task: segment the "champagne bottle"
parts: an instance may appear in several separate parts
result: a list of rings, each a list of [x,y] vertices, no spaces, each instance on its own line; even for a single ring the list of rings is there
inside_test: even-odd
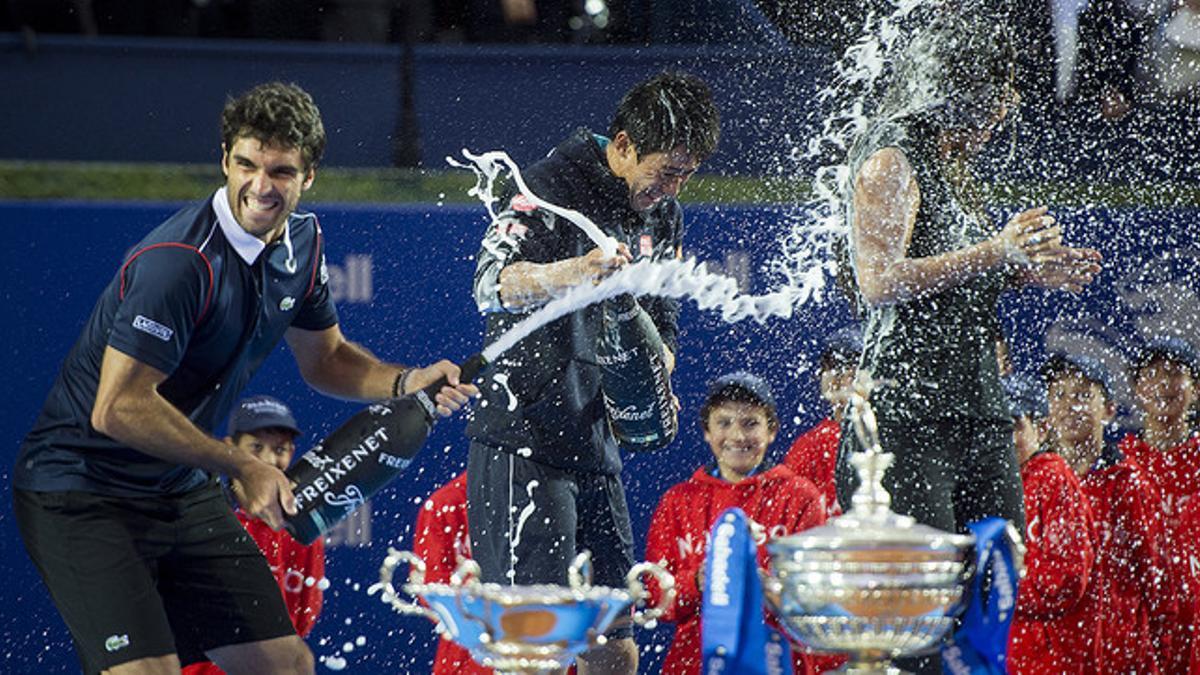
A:
[[[678,430],[678,419],[664,357],[664,344],[652,320],[631,295],[621,295],[606,301],[603,311],[603,326],[597,348],[597,357],[601,373],[601,385],[606,411],[614,435],[624,448],[636,451],[656,450],[670,444]]]
[[[407,468],[423,445],[436,419],[436,395],[447,382],[445,377],[413,394],[375,403],[356,414],[324,440],[302,455],[286,472],[292,483],[298,512],[286,518],[285,527],[294,538],[305,544],[311,543],[377,493]],[[475,355],[462,364],[460,378],[462,382],[471,382],[486,364],[481,355]]]

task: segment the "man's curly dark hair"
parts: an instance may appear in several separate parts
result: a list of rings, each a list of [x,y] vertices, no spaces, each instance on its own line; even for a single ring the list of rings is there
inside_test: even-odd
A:
[[[272,82],[256,86],[235,99],[228,100],[222,113],[221,124],[222,141],[226,150],[231,149],[238,137],[254,137],[263,144],[300,149],[305,171],[310,170],[320,162],[326,145],[326,137],[319,111],[311,96],[296,84]]]

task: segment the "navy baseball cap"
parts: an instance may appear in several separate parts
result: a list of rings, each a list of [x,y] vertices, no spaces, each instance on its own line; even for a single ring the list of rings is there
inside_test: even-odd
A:
[[[1145,367],[1156,358],[1161,358],[1179,363],[1188,367],[1194,378],[1200,376],[1200,356],[1192,343],[1183,338],[1175,336],[1159,336],[1146,343],[1140,350],[1131,370],[1135,374]]]
[[[229,424],[229,435],[233,436],[239,433],[248,433],[267,428],[280,428],[292,431],[297,435],[301,434],[291,410],[281,401],[271,396],[262,395],[243,399],[237,406],[231,416]]]
[[[1015,373],[1003,378],[1003,384],[1009,400],[1011,416],[1015,418],[1021,417],[1042,418],[1048,414],[1048,406],[1045,385],[1040,379],[1026,373]]]
[[[773,414],[776,409],[776,403],[770,387],[765,380],[751,373],[744,371],[738,371],[720,377],[710,383],[706,397],[706,406],[711,406],[717,398],[728,398],[734,393],[730,390],[741,390],[753,400],[770,409]]]
[[[861,328],[857,326],[847,326],[833,332],[826,338],[825,346],[820,359],[820,365],[822,369],[841,363],[857,363],[863,351],[864,346]]]
[[[1048,384],[1050,380],[1066,371],[1077,372],[1086,379],[1101,386],[1107,398],[1111,401],[1115,399],[1114,385],[1110,372],[1102,362],[1092,357],[1076,353],[1055,353],[1048,357],[1040,372]]]

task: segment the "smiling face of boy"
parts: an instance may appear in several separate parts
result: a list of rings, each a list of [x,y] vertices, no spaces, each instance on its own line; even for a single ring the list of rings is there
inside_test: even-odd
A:
[[[726,401],[713,408],[709,414],[707,423],[704,429],[704,437],[718,464],[722,477],[729,482],[738,483],[752,473],[763,461],[767,448],[775,439],[777,431],[765,407],[750,403]]]

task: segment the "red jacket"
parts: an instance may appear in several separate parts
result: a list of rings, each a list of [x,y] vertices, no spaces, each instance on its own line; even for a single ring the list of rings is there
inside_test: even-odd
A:
[[[466,499],[467,478],[465,472],[434,492],[424,503],[418,514],[413,542],[413,552],[426,563],[425,580],[430,583],[447,583],[462,559],[470,557]],[[443,636],[439,642],[431,675],[449,675],[456,674],[481,675],[493,673],[492,669],[483,667],[474,661],[467,650]]]
[[[804,530],[822,524],[826,519],[824,499],[810,482],[797,476],[786,466],[778,466],[733,485],[712,475],[703,466],[688,480],[672,487],[663,496],[652,519],[647,540],[646,559],[664,565],[675,577],[678,597],[663,619],[677,624],[674,639],[663,664],[662,673],[669,675],[698,675],[701,663],[701,639],[700,614],[702,599],[697,577],[704,565],[707,537],[713,522],[727,508],[739,506],[761,530],[756,527],[759,566],[766,568],[769,556],[764,545],[768,539]],[[812,673],[811,658],[794,647],[795,673]],[[662,595],[656,584],[650,582],[651,602],[658,603]]]
[[[1134,434],[1128,434],[1118,445],[1120,452],[1142,467],[1153,491],[1163,526],[1166,567],[1164,610],[1152,616],[1151,626],[1158,642],[1159,660],[1163,673],[1186,673],[1193,645],[1193,624],[1197,622],[1193,602],[1200,593],[1189,567],[1185,552],[1189,539],[1180,532],[1183,526],[1181,516],[1194,496],[1200,493],[1200,438],[1194,435],[1175,448],[1160,451],[1147,444]]]
[[[1008,662],[1011,672],[1018,675],[1081,675],[1094,660],[1094,652],[1099,643],[1097,621],[1081,610],[1095,558],[1095,526],[1090,506],[1078,479],[1066,461],[1054,452],[1043,452],[1032,457],[1021,469],[1026,519],[1025,546],[1025,576],[1020,582],[1017,606],[1010,633]]]
[[[805,478],[818,488],[825,499],[827,508],[827,515],[832,517],[841,513],[837,501],[835,472],[841,427],[834,419],[827,418],[796,439],[783,460],[783,464],[789,468],[798,476]]]
[[[262,552],[279,586],[289,612],[293,625],[300,636],[305,637],[310,633],[322,608],[325,579],[323,540],[319,538],[310,545],[306,546],[298,542],[284,531],[275,531],[264,521],[253,517],[238,509],[235,514]],[[224,672],[211,662],[201,662],[183,668],[183,675],[219,675]]]
[[[1195,589],[1200,582],[1200,500],[1190,500],[1183,508],[1180,514],[1177,533],[1182,544],[1181,550],[1183,561],[1188,571],[1188,585]],[[1190,647],[1190,667],[1188,672],[1194,675],[1200,675],[1200,640],[1192,640]],[[1191,616],[1195,616],[1200,606],[1200,596],[1192,597]]]
[[[1098,618],[1101,632],[1100,673],[1174,673],[1179,671],[1160,666],[1149,618],[1174,614],[1164,593],[1166,565],[1163,555],[1163,537],[1161,521],[1152,487],[1141,468],[1132,459],[1124,458],[1093,469],[1080,481],[1087,496],[1097,525],[1097,559],[1089,584],[1086,602],[1092,615]]]

